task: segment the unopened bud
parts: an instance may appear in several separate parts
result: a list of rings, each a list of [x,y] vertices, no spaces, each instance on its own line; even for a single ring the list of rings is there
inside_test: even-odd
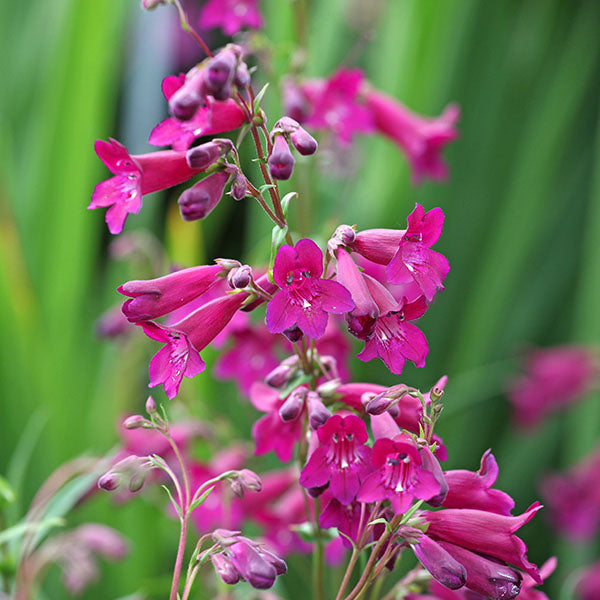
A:
[[[211,556],[211,561],[216,572],[225,584],[234,585],[240,581],[240,575],[233,564],[230,559],[223,554],[215,554]]]
[[[154,415],[157,411],[157,406],[152,396],[149,396],[146,402],[145,406],[146,412],[150,415]]]
[[[349,245],[353,244],[356,239],[356,232],[354,228],[348,225],[345,224],[338,226],[334,233],[334,237],[336,237],[345,245]]]
[[[141,415],[133,415],[123,420],[123,427],[129,430],[141,428],[150,422]]]
[[[133,473],[129,480],[128,484],[128,488],[130,492],[135,493],[139,491],[143,486],[146,480],[147,472],[143,471],[140,471]]]
[[[162,4],[166,4],[169,0],[141,0],[141,5],[142,9],[147,10],[152,10],[156,8],[158,6]]]
[[[106,491],[112,491],[116,489],[119,485],[120,479],[119,475],[111,471],[110,471],[102,475],[98,480],[98,487]]]
[[[317,387],[316,392],[322,397],[328,398],[332,397],[335,393],[337,389],[341,384],[341,379],[335,378],[325,382]]]
[[[231,186],[231,194],[234,200],[238,201],[242,200],[246,197],[248,189],[247,180],[243,173],[238,172]]]
[[[280,418],[285,422],[295,421],[301,413],[304,407],[304,402],[307,395],[307,389],[304,387],[298,387],[292,391],[280,408],[279,412]]]
[[[386,396],[386,392],[383,393],[378,395],[369,400],[365,408],[366,412],[371,415],[380,415],[387,411],[391,406],[394,401]]]
[[[236,289],[243,289],[247,287],[251,283],[252,279],[252,268],[248,265],[242,265],[239,267],[231,270],[228,274],[227,279],[229,284],[231,288]]]
[[[294,370],[282,365],[279,365],[274,369],[265,377],[264,382],[271,387],[280,388],[287,384]]]
[[[170,114],[176,119],[185,121],[193,118],[198,108],[205,103],[206,89],[202,70],[195,70],[180,88],[173,93],[168,102]]]
[[[234,259],[228,259],[218,258],[213,261],[218,264],[225,270],[229,271],[233,269],[239,268],[242,264],[240,262]]]
[[[312,429],[316,430],[326,422],[331,417],[331,413],[325,406],[321,400],[320,396],[315,392],[310,391],[307,395],[307,400],[309,419],[309,423]]]
[[[444,393],[445,387],[448,381],[448,376],[442,376],[434,386],[431,390],[430,395],[432,402],[436,402],[440,400]]]
[[[228,176],[225,171],[220,171],[210,175],[182,193],[178,200],[181,214],[184,220],[189,221],[201,219],[205,218],[214,209],[221,199]]]
[[[295,161],[290,151],[287,143],[283,135],[277,135],[274,140],[272,152],[268,159],[269,172],[274,179],[281,180],[286,180],[291,177],[293,170]]]
[[[243,469],[234,473],[231,480],[231,488],[234,494],[240,498],[243,498],[245,491],[260,492],[262,489],[262,482],[259,476],[251,470]]]
[[[292,343],[298,342],[302,338],[303,334],[301,330],[296,326],[287,329],[283,331],[283,335]]]
[[[298,127],[290,136],[290,140],[297,151],[302,155],[312,155],[318,150],[318,144],[314,137],[301,127]]]
[[[236,54],[232,48],[225,48],[214,57],[206,68],[205,71],[204,79],[208,93],[218,100],[225,100],[231,96],[231,86],[236,69],[236,64],[238,59]]]
[[[239,88],[246,88],[250,83],[251,79],[246,62],[240,61],[235,74],[234,80],[234,84]]]

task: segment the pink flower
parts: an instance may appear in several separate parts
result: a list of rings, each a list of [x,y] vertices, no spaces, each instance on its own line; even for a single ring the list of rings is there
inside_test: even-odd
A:
[[[178,200],[181,216],[186,221],[192,221],[206,218],[216,206],[222,198],[225,186],[229,178],[229,174],[225,169],[211,174],[201,180],[183,192]]]
[[[186,151],[196,139],[205,136],[213,135],[236,129],[244,123],[245,116],[242,110],[232,98],[224,101],[219,101],[209,97],[205,106],[198,106],[190,120],[181,120],[170,117],[164,120],[153,129],[148,140],[151,145],[158,146],[171,146],[175,151]],[[180,76],[169,76],[164,79],[162,85],[163,93],[167,101],[185,84],[186,76],[182,73]]]
[[[600,450],[598,448],[582,462],[576,465],[565,474],[548,476],[542,483],[542,492],[549,507],[551,520],[556,528],[570,539],[574,541],[591,539],[597,535],[600,527],[600,482],[598,476],[600,472]]]
[[[588,393],[598,380],[600,369],[597,357],[591,349],[581,346],[559,346],[551,348],[535,350],[528,355],[525,361],[525,374],[509,383],[508,395],[514,409],[516,422],[523,427],[532,427],[538,424],[548,413],[572,404]]]
[[[411,112],[397,100],[373,89],[368,89],[366,93],[367,105],[372,115],[377,131],[393,140],[405,154],[412,167],[412,180],[415,185],[419,184],[424,177],[442,181],[448,177],[448,169],[441,157],[441,152],[444,146],[458,137],[458,133],[454,126],[460,115],[460,109],[455,105],[448,106],[440,117],[434,119],[423,117]]]
[[[441,490],[441,485],[432,472],[423,467],[423,461],[413,438],[407,434],[399,434],[392,439],[386,438],[377,439],[373,447],[372,461],[376,470],[368,476],[361,486],[357,496],[358,502],[371,502],[389,499],[395,514],[401,514],[407,511],[415,498],[428,500],[437,495]]]
[[[317,431],[320,444],[311,455],[300,476],[300,484],[307,488],[320,487],[329,483],[332,496],[341,503],[345,505],[350,503],[354,499],[362,481],[373,469],[370,462],[372,450],[365,445],[368,436],[364,422],[354,414],[343,417],[337,414],[331,417]]]
[[[315,80],[306,82],[302,87],[302,91],[309,100],[312,109],[305,121],[306,125],[319,129],[326,129],[332,131],[342,145],[349,145],[356,133],[368,134],[374,132],[374,122],[371,112],[361,100],[360,93],[364,80],[364,73],[357,69],[340,69],[328,80]]]
[[[98,184],[95,188],[88,209],[108,207],[105,219],[111,233],[116,234],[121,233],[128,213],[138,213],[142,205],[142,196],[177,185],[191,178],[201,170],[188,167],[185,152],[163,151],[140,155],[130,155],[124,146],[111,138],[108,142],[99,140],[95,141],[95,151],[104,163],[115,176]]]
[[[122,310],[126,317],[133,322],[143,321],[158,318],[179,308],[203,294],[215,283],[219,281],[218,276],[223,269],[219,264],[214,265],[206,265],[179,270],[162,277],[150,280],[134,280],[125,283],[117,288],[120,293],[131,298],[124,302]]]
[[[343,504],[333,497],[330,490],[326,490],[321,497],[322,502],[324,507],[319,517],[319,523],[321,527],[326,528],[334,527],[354,541],[358,541],[358,529],[360,521],[361,509],[362,504],[354,500],[347,504]],[[346,537],[341,536],[344,547],[351,548],[350,542]]]
[[[263,19],[258,8],[258,0],[208,0],[202,9],[200,16],[199,24],[201,28],[206,29],[221,28],[225,35],[232,36],[237,33],[244,27],[255,29],[259,29],[263,27]]]
[[[597,600],[598,596],[598,590],[600,590],[600,560],[592,565],[582,573],[581,577],[576,587],[577,598],[580,600]]]
[[[279,250],[275,259],[273,271],[274,282],[281,288],[267,304],[266,321],[270,333],[279,333],[296,326],[308,337],[319,338],[325,333],[328,319],[328,313],[341,314],[351,310],[354,306],[349,292],[340,284],[334,281],[320,278],[323,272],[323,254],[317,245],[310,239],[300,239],[294,247],[283,245]]]

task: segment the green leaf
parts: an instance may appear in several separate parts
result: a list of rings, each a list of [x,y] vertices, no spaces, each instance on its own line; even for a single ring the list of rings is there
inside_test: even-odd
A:
[[[279,397],[281,399],[285,398],[297,387],[312,380],[312,376],[304,373],[303,373],[296,377],[280,392]]]
[[[298,533],[302,540],[308,543],[314,543],[318,540],[314,524],[309,522],[305,522],[298,525],[294,525],[289,527]],[[338,535],[338,530],[335,528],[326,529],[320,528],[319,537],[322,540],[326,542],[335,539]]]
[[[179,505],[174,499],[170,490],[167,486],[163,484],[161,486],[166,492],[168,496],[170,501],[177,513],[180,519],[182,519],[182,515],[180,506]]]
[[[400,524],[404,524],[408,522],[410,519],[421,506],[422,505],[424,501],[420,500],[414,504],[404,515],[402,519]]]
[[[289,192],[289,193],[285,195],[281,201],[281,205],[284,216],[287,218],[287,216],[290,200],[295,196],[297,196],[297,192]]]
[[[22,522],[0,532],[0,545],[12,541],[20,539],[24,533],[31,532],[38,532],[38,538],[44,535],[51,528],[64,526],[65,520],[61,518],[51,517],[41,521],[35,522]]]
[[[190,505],[190,511],[191,511],[202,505],[205,501],[214,488],[214,485],[207,490],[195,501]]]
[[[272,272],[274,264],[275,257],[279,249],[284,242],[289,229],[287,224],[283,229],[276,225],[272,231],[272,235],[271,250],[269,264],[269,272]]]
[[[0,476],[0,508],[6,505],[11,504],[16,500],[16,496],[15,492],[9,483],[4,477]]]
[[[265,94],[267,89],[269,86],[269,82],[267,82],[262,88],[256,96],[254,102],[254,110],[255,114],[260,108],[260,104]]]
[[[277,186],[273,184],[264,184],[259,187],[259,191],[264,197],[264,192],[269,189],[274,188]]]

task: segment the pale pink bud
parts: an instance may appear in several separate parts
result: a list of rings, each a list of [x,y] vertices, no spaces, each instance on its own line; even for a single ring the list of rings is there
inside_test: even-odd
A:
[[[240,172],[238,172],[231,186],[231,194],[234,200],[238,201],[242,200],[246,197],[248,189],[247,178]]]
[[[227,280],[232,289],[243,289],[247,287],[251,283],[252,279],[252,268],[248,265],[242,265],[239,267],[231,270],[228,274]]]
[[[123,427],[129,430],[141,428],[150,422],[141,415],[133,415],[123,420]]]

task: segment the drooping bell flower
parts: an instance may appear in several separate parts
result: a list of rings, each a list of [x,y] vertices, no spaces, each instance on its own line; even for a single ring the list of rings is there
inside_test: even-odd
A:
[[[525,428],[533,427],[542,421],[547,414],[570,405],[589,393],[599,380],[600,370],[600,363],[594,351],[584,346],[571,346],[567,345],[535,350],[529,353],[524,364],[525,373],[509,383],[508,395],[513,407],[515,419],[518,425]]]
[[[441,156],[444,146],[459,137],[455,125],[461,113],[457,105],[449,105],[439,118],[429,118],[418,115],[410,111],[397,100],[369,87],[365,93],[367,105],[374,122],[377,131],[394,141],[407,157],[412,169],[412,181],[416,186],[425,178],[436,180],[445,180],[448,176],[448,169]]]
[[[258,0],[208,0],[202,9],[200,17],[199,24],[202,29],[207,29],[220,28],[226,36],[232,36],[239,32],[242,28],[247,27],[251,29],[259,29],[263,27],[263,19],[258,8]]]
[[[354,415],[341,416],[337,414],[331,417],[317,431],[320,444],[311,455],[300,476],[300,484],[307,488],[320,487],[329,483],[332,496],[341,503],[345,505],[350,503],[354,499],[362,481],[374,469],[370,461],[372,450],[364,444],[368,438],[366,427],[363,421],[358,417]]]
[[[204,265],[180,270],[159,278],[148,280],[135,280],[127,282],[117,288],[120,293],[131,298],[124,302],[122,311],[130,322],[139,322],[157,318],[173,311],[190,302],[204,293],[219,280],[219,275],[223,270],[222,265]]]
[[[274,179],[279,180],[287,180],[292,176],[295,160],[289,148],[288,143],[283,135],[277,135],[274,137],[272,150],[268,158],[268,162],[269,172]]]
[[[432,472],[424,468],[422,459],[417,446],[412,437],[407,434],[401,434],[392,439],[386,438],[377,439],[373,447],[372,461],[376,470],[368,476],[361,486],[357,496],[358,502],[372,502],[388,499],[396,515],[407,511],[414,499],[428,500],[441,492],[441,485]]]
[[[543,496],[548,505],[552,522],[559,531],[573,541],[590,540],[596,536],[600,527],[600,481],[598,475],[600,471],[600,449],[597,449],[591,454],[564,474],[554,474],[544,479],[541,487]]]
[[[170,116],[154,127],[148,140],[149,144],[156,146],[171,146],[174,150],[181,151],[187,150],[195,140],[201,137],[218,134],[238,128],[244,123],[246,118],[243,111],[233,99],[222,101],[207,97],[203,106],[194,102],[191,109],[192,117],[184,121]],[[186,83],[186,76],[182,73],[179,77],[170,75],[164,79],[162,85],[163,94],[168,101]]]
[[[186,160],[185,153],[169,150],[140,155],[130,155],[125,147],[114,139],[110,139],[108,143],[100,140],[95,141],[95,151],[108,168],[115,176],[98,184],[95,188],[88,209],[108,207],[105,220],[111,233],[116,234],[121,232],[128,214],[138,213],[142,205],[142,196],[177,185],[191,178],[201,170],[189,168]]]
[[[171,399],[177,395],[183,376],[190,378],[205,370],[205,364],[198,353],[210,343],[231,319],[247,297],[245,292],[219,297],[203,305],[181,320],[171,326],[162,326],[151,321],[139,323],[150,338],[166,343],[164,347],[154,356],[150,363],[150,388],[162,384],[166,394]]]
[[[354,305],[349,292],[340,283],[320,278],[323,273],[323,254],[317,245],[310,239],[300,239],[294,247],[283,245],[279,250],[274,260],[273,278],[279,289],[267,305],[266,318],[267,327],[271,333],[279,333],[296,326],[308,337],[318,338],[324,335],[328,320],[328,313],[342,314],[353,309]]]

